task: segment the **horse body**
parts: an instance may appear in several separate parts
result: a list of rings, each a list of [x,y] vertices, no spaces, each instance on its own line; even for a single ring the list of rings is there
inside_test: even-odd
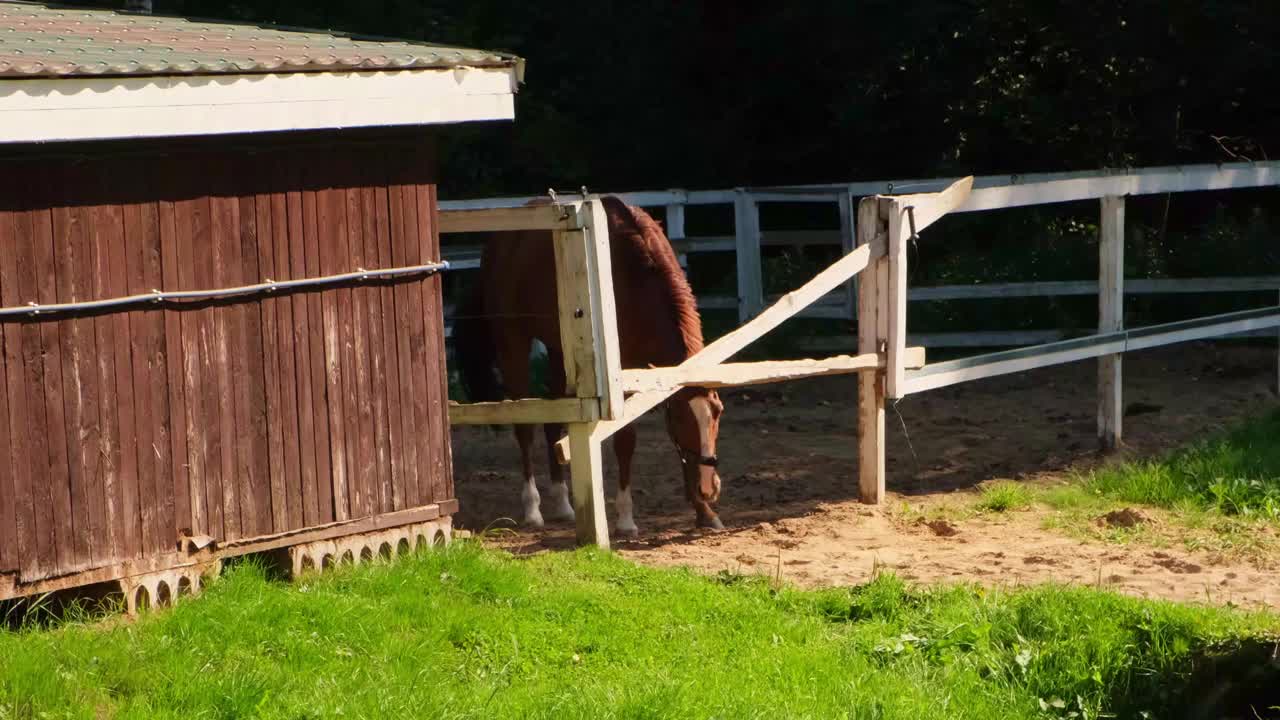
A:
[[[472,402],[528,397],[530,393],[529,354],[533,339],[541,341],[548,351],[547,387],[552,397],[565,395],[552,234],[545,230],[496,235],[488,240],[482,253],[480,282],[453,328],[464,383]],[[609,196],[601,200],[608,216],[613,281],[622,368],[677,365],[702,348],[702,332],[694,298],[662,229],[646,213]],[[719,498],[720,480],[715,470],[716,438],[722,406],[715,392],[702,388],[685,388],[667,401],[667,427],[681,460],[687,496],[702,526],[722,526],[711,505]],[[615,434],[613,445],[619,466],[618,531],[635,534],[630,488],[632,459],[636,441],[635,428],[628,426]],[[543,524],[532,459],[533,426],[517,425],[515,431],[521,452],[524,487],[522,493],[526,524],[538,527]],[[564,428],[558,425],[545,425],[553,500],[552,518],[572,519],[573,511],[562,470],[552,452]]]

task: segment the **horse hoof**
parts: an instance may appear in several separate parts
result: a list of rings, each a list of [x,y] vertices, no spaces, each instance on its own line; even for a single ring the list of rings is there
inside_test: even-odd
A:
[[[698,527],[716,531],[721,531],[725,529],[721,520],[717,517],[714,516],[709,519],[699,518],[697,523]]]
[[[527,516],[524,521],[524,526],[533,529],[542,529],[545,524],[542,516],[540,515]]]
[[[636,538],[639,534],[638,527],[634,525],[626,526],[619,525],[616,529],[618,535],[629,538]]]

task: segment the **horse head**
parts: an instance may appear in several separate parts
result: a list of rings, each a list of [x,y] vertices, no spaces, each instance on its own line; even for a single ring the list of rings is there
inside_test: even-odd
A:
[[[720,420],[724,407],[717,393],[711,389],[687,387],[678,392],[667,402],[665,412],[667,429],[679,455],[687,497],[695,509],[699,526],[723,530],[723,525],[711,505],[719,500],[721,489],[721,479],[718,473],[717,440]]]

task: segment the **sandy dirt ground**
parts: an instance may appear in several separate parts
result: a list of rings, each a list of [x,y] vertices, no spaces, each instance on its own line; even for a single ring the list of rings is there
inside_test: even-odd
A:
[[[679,485],[678,462],[657,416],[642,419],[635,477],[638,538],[614,542],[620,553],[638,562],[661,566],[683,565],[704,571],[758,572],[803,586],[847,585],[866,581],[879,566],[917,582],[975,581],[998,586],[1056,581],[1105,586],[1141,596],[1280,607],[1280,573],[1267,561],[1230,560],[1204,552],[1083,541],[1043,527],[1042,514],[1034,511],[960,520],[940,533],[923,524],[903,520],[902,503],[925,508],[994,478],[1040,483],[1073,469],[1108,461],[1096,452],[1095,362],[1084,362],[964,384],[907,398],[888,411],[888,502],[877,508],[856,501],[856,376],[826,378],[727,393],[720,443],[723,533],[697,531]],[[1185,345],[1125,355],[1125,457],[1156,455],[1276,404],[1276,350]],[[518,453],[512,432],[460,427],[453,434],[459,526],[475,531],[512,527],[521,514]],[[516,527],[491,541],[520,554],[573,546],[572,526],[561,522],[535,532]],[[539,431],[538,478],[547,511],[548,479]],[[616,474],[610,457],[606,491],[611,503]]]

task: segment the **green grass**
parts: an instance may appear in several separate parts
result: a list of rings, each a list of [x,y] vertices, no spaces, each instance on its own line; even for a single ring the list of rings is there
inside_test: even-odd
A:
[[[1081,492],[1128,502],[1172,509],[1198,509],[1230,515],[1280,521],[1280,409],[1242,424],[1232,430],[1159,460],[1124,464],[1092,472],[1079,487]]]
[[[271,580],[252,564],[233,568],[201,598],[130,622],[117,618],[0,634],[0,718],[180,718],[461,717],[582,718],[748,717],[971,718],[1098,717],[1105,711],[1124,717],[1185,715],[1190,703],[1208,696],[1198,679],[1209,669],[1230,674],[1259,703],[1271,703],[1258,689],[1280,685],[1280,671],[1265,662],[1266,635],[1280,630],[1280,618],[1272,615],[1140,601],[1101,591],[1047,587],[1006,593],[966,587],[911,589],[889,574],[859,588],[810,592],[774,587],[765,579],[642,568],[592,549],[519,560],[466,543],[451,549],[404,559],[394,565],[343,569],[291,585]]]
[[[917,518],[963,520],[980,513],[995,514],[1035,507],[1052,511],[1043,520],[1048,528],[1117,543],[1140,542],[1157,546],[1184,545],[1187,549],[1220,552],[1271,562],[1280,554],[1280,410],[1273,410],[1162,458],[1119,463],[1073,475],[1052,485],[999,481],[982,486],[978,493],[958,502],[935,503],[921,507],[905,506],[899,513],[907,522]],[[1124,508],[1137,508],[1160,521],[1118,528],[1096,521],[1107,512]]]
[[[1002,481],[983,486],[975,506],[978,510],[998,513],[1024,509],[1030,506],[1033,501],[1032,493],[1026,486],[1008,481]]]
[[[1161,459],[1128,462],[1095,470],[1058,487],[1037,490],[1036,499],[1059,513],[1048,521],[1052,526],[1086,531],[1113,541],[1143,540],[1159,544],[1179,542],[1191,549],[1203,549],[1273,559],[1280,546],[1280,410],[1275,410]],[[1085,518],[1128,505],[1160,509],[1171,527],[1098,528]]]

